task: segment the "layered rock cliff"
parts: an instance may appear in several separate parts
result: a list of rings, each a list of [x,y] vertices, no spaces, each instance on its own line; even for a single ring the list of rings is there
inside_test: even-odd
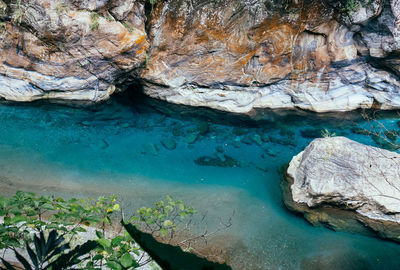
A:
[[[399,241],[400,229],[400,157],[397,153],[361,144],[343,137],[335,137],[331,138],[316,139],[302,152],[293,158],[287,171],[287,177],[284,183],[284,195],[285,203],[290,209],[304,214],[305,218],[315,225],[324,225],[337,230],[349,230],[355,232],[369,233],[373,231],[383,237]]]
[[[285,1],[180,1],[176,0],[160,4],[150,22],[150,40],[152,45],[149,53],[150,59],[141,77],[146,81],[145,91],[148,95],[172,102],[197,106],[206,106],[228,111],[247,113],[256,108],[291,108],[296,107],[320,112],[327,111],[343,111],[376,106],[385,109],[400,107],[397,54],[399,45],[397,35],[399,25],[397,17],[400,10],[396,1],[370,1],[364,6],[360,3],[351,10],[346,9],[350,1],[315,1],[311,0]]]
[[[144,4],[139,1],[124,1],[120,0],[106,1],[86,1],[20,0],[0,1],[1,11],[0,40],[0,97],[8,100],[21,101],[28,101],[45,98],[81,100],[86,101],[99,101],[107,99],[114,92],[116,84],[137,77],[143,64],[148,46],[144,29]]]
[[[144,2],[140,1],[103,0],[99,1],[1,0],[0,5],[1,34],[0,39],[0,97],[20,101],[48,98],[100,101],[108,98],[113,91],[124,87],[134,80],[141,83],[147,95],[176,103],[209,107],[232,112],[249,113],[256,108],[301,108],[320,112],[352,110],[358,108],[378,107],[384,109],[400,108],[400,61],[398,55],[400,48],[400,1],[394,0],[353,1],[311,0],[264,1],[238,0],[195,1],[183,0],[158,1],[145,15]]]

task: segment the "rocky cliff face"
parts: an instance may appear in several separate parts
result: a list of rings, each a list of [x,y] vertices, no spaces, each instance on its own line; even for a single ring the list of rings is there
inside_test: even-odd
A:
[[[145,80],[145,91],[148,95],[172,102],[197,106],[206,106],[233,112],[247,113],[256,108],[291,108],[296,107],[320,112],[327,111],[341,111],[378,106],[383,109],[398,108],[400,104],[398,73],[398,30],[400,26],[397,19],[400,12],[398,1],[370,1],[364,6],[349,7],[348,1],[315,1],[311,0],[283,1],[254,1],[236,0],[214,1],[191,1],[175,0],[160,4],[150,22],[150,40],[152,45],[149,53],[150,59],[141,77]]]
[[[145,59],[145,55],[148,45],[144,29],[144,8],[142,2],[116,0],[110,1],[86,1],[20,0],[0,1],[0,18],[2,22],[0,26],[0,97],[10,100],[19,101],[29,101],[44,98],[67,99],[90,101],[99,101],[107,99],[115,91],[115,85],[138,75]]]
[[[284,194],[285,204],[292,210],[304,213],[305,218],[315,225],[324,225],[337,230],[347,230],[368,233],[374,231],[380,236],[394,240],[399,242],[400,225],[400,154],[381,149],[360,144],[343,137],[334,137],[332,138],[316,139],[302,152],[293,158],[287,171],[287,178],[284,184]]]
[[[0,0],[0,52],[2,56],[0,66],[0,97],[22,101],[43,98],[54,98],[98,101],[107,99],[114,90],[134,80],[142,82],[146,94],[175,103],[210,107],[231,112],[248,113],[257,108],[301,108],[320,112],[352,110],[358,108],[379,107],[383,109],[400,108],[400,61],[398,55],[400,48],[400,1],[394,0],[355,1],[311,0],[264,1],[238,0],[195,1],[181,0],[159,1],[150,13],[145,32],[146,19],[143,1],[103,0],[99,1],[75,0],[54,1],[46,0]]]

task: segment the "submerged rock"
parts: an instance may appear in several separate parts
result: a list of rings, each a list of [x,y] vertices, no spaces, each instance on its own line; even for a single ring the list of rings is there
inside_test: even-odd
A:
[[[206,122],[200,122],[197,126],[197,130],[199,134],[204,136],[205,135],[208,133],[210,128],[208,123]]]
[[[204,166],[226,167],[240,167],[240,163],[238,161],[231,157],[225,154],[217,153],[219,154],[214,157],[215,156],[202,156],[197,159],[194,161],[197,165]]]
[[[259,145],[262,145],[263,142],[259,134],[252,134],[251,137],[252,141],[254,141],[257,145],[261,146]]]
[[[101,140],[98,140],[91,146],[95,149],[99,149],[103,150],[109,147],[109,143],[104,139],[99,139]]]
[[[120,126],[122,128],[129,128],[130,126],[130,124],[128,123],[121,123]]]
[[[172,133],[174,137],[179,137],[183,135],[182,125],[181,127],[181,125],[177,125],[173,127],[172,132]]]
[[[195,143],[195,142],[198,138],[199,134],[194,132],[191,132],[187,135],[186,135],[185,139],[186,143],[191,144]]]
[[[224,149],[222,146],[217,146],[216,149],[217,152],[220,153],[224,153],[225,150]]]
[[[87,121],[82,121],[80,124],[83,126],[91,126],[91,122]]]
[[[247,135],[248,136],[244,136],[240,141],[245,144],[249,145],[253,144],[254,141],[252,140],[251,136]]]
[[[379,236],[399,241],[400,231],[400,155],[386,150],[361,144],[343,137],[333,137],[329,138],[316,139],[302,152],[293,158],[287,171],[286,181],[283,181],[284,200],[289,209],[303,213],[306,219],[314,225],[324,225],[336,230],[345,230],[366,233],[376,232]]]
[[[273,150],[269,147],[263,147],[265,154],[269,155],[267,156],[271,156],[273,157],[277,156],[277,152]]]
[[[177,145],[176,141],[171,138],[163,138],[161,141],[161,143],[165,148],[169,150],[173,150],[175,149]]]
[[[152,143],[146,143],[142,145],[142,153],[145,154],[150,154],[155,156],[158,155],[158,150],[157,146]]]

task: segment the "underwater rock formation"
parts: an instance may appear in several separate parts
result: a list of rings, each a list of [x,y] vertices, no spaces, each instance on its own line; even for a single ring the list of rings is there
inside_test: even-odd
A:
[[[240,167],[240,163],[236,160],[233,158],[229,156],[224,154],[218,153],[217,155],[213,156],[202,156],[198,158],[194,161],[197,165],[202,166],[206,166],[225,167]]]
[[[400,227],[400,155],[386,150],[361,144],[343,137],[333,137],[329,138],[316,139],[302,152],[293,158],[287,171],[287,176],[283,183],[284,197],[285,203],[289,209],[302,213],[309,222],[315,225],[324,225],[336,230],[347,230],[355,232],[369,233],[374,232],[383,237],[399,241]]]

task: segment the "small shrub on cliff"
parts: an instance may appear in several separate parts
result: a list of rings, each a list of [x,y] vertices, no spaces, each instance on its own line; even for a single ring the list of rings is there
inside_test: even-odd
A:
[[[123,23],[122,21],[122,25],[129,31],[127,32],[131,32],[129,33],[133,32],[133,28],[129,23],[124,21]]]
[[[57,2],[55,9],[56,7],[57,14],[60,15],[64,12],[68,12],[69,8],[68,4],[63,2],[59,2],[58,4]]]
[[[99,14],[95,12],[91,12],[91,20],[90,29],[93,31],[97,31],[99,27],[99,21],[98,21],[100,16]]]
[[[361,7],[359,6],[364,6],[371,5],[373,1],[374,0],[349,0],[342,9],[341,11],[346,13],[349,15],[350,15],[356,11]]]
[[[22,6],[21,5],[21,1],[17,1],[16,6],[16,8],[13,14],[12,19],[12,20],[15,24],[20,25],[22,21],[24,15],[24,11]]]

